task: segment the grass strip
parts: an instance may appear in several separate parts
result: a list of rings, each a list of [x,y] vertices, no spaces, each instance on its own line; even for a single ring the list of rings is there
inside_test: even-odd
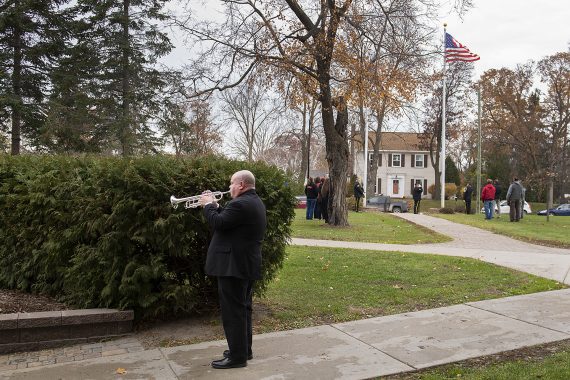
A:
[[[468,302],[565,288],[566,286],[557,282],[483,262],[475,259],[410,253],[290,246],[287,250],[288,256],[278,276],[270,285],[264,298],[257,300],[267,312],[256,324],[257,333],[306,327],[328,323],[334,323],[453,305]]]
[[[559,380],[566,380],[570,378],[570,340],[531,347],[526,347],[522,349],[464,361],[415,372],[383,377],[383,379],[398,380],[434,380],[451,379],[484,380],[538,379]]]
[[[292,225],[292,237],[326,240],[351,241],[392,244],[407,244],[436,243],[450,241],[450,238],[432,231],[424,227],[413,224],[389,214],[371,211],[357,213],[349,212],[348,216],[350,227],[337,227],[326,224],[320,219],[306,220],[304,209],[297,209],[295,218]]]
[[[526,215],[518,222],[510,222],[508,215],[501,215],[501,217],[486,221],[483,215],[469,215],[455,213],[457,214],[433,214],[433,216],[439,217],[454,222],[468,225],[476,227],[523,241],[544,245],[563,248],[570,248],[570,217],[566,216],[550,217],[550,221],[547,222],[545,216],[532,215]]]

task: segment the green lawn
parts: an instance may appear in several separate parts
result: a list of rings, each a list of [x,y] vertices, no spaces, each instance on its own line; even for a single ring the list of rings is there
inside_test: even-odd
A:
[[[270,284],[265,297],[255,301],[261,303],[268,312],[256,325],[257,332],[264,332],[305,327],[315,325],[353,320],[447,306],[467,302],[565,288],[564,284],[472,259],[434,255],[388,252],[290,246],[287,250],[288,256],[277,278]]]
[[[544,357],[533,359],[532,358],[524,359],[509,360],[504,362],[479,366],[472,366],[461,364],[453,364],[435,369],[429,369],[416,374],[408,374],[400,376],[394,376],[394,378],[430,380],[455,379],[478,380],[505,380],[534,379],[557,380],[565,380],[570,379],[570,347],[567,345],[559,352],[548,354]]]
[[[325,224],[323,220],[306,220],[304,209],[296,209],[296,216],[292,224],[292,237],[330,240],[351,241],[396,244],[436,243],[441,242],[450,241],[450,238],[413,224],[389,214],[370,211],[357,213],[350,210],[348,216],[350,227],[336,227]]]
[[[489,221],[485,221],[483,214],[477,214],[469,215],[457,213],[455,214],[432,214],[434,216],[446,219],[455,222],[473,226],[517,239],[534,243],[566,248],[570,248],[570,217],[565,216],[551,217],[549,222],[546,221],[546,217],[532,214],[524,216],[520,222],[510,222],[508,215],[502,215],[501,218],[495,218]]]

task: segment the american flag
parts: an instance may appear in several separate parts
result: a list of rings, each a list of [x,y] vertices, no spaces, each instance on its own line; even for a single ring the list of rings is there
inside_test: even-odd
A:
[[[445,58],[446,62],[462,61],[469,62],[476,61],[480,59],[478,55],[471,52],[467,47],[456,40],[449,34],[445,32]]]

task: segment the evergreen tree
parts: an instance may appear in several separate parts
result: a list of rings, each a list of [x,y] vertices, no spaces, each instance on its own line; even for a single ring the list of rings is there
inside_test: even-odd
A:
[[[167,82],[167,74],[156,69],[157,59],[170,51],[172,46],[166,34],[159,30],[159,23],[167,18],[161,11],[167,0],[78,0],[76,9],[83,17],[77,33],[77,42],[70,53],[67,68],[63,67],[61,77],[56,79],[54,102],[74,111],[74,117],[80,120],[91,120],[83,132],[93,149],[109,149],[125,155],[153,152],[157,143],[151,127],[154,121],[152,117],[160,110],[159,94]]]
[[[0,0],[0,68],[0,125],[5,131],[11,127],[11,152],[14,156],[20,153],[21,141],[22,136],[28,137],[32,146],[36,146],[40,130],[45,121],[46,109],[45,99],[49,88],[49,75],[55,65],[69,35],[65,26],[71,15],[63,8],[67,0]]]
[[[456,165],[451,157],[447,156],[446,159],[445,163],[446,183],[453,183],[459,186],[461,182],[460,179],[459,171]]]

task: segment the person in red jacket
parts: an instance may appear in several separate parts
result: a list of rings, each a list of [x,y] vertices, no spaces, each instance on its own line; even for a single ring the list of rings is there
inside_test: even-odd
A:
[[[493,203],[495,196],[495,188],[492,183],[492,179],[487,179],[487,184],[482,188],[481,198],[484,203],[485,217],[486,220],[489,220],[493,218]]]

